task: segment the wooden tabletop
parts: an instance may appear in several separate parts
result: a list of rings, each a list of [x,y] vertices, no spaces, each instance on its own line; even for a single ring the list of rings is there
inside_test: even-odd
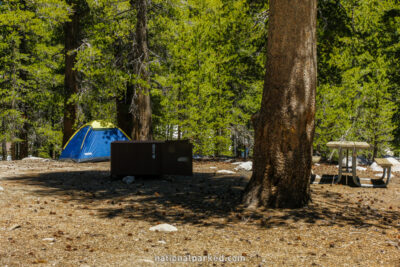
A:
[[[330,148],[346,148],[350,149],[351,148],[362,149],[366,149],[370,148],[370,145],[368,143],[364,142],[346,141],[330,141],[332,142],[328,142],[327,145]]]

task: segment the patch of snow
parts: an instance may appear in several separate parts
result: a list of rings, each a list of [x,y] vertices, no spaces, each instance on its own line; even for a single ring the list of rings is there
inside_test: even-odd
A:
[[[4,189],[1,185],[0,187],[0,191],[4,191]]]
[[[235,169],[236,171],[242,169],[247,171],[251,171],[252,169],[252,161],[247,161],[249,162],[244,162],[238,165]]]
[[[149,228],[150,231],[154,231],[167,232],[174,232],[178,230],[177,228],[169,224],[160,224]]]
[[[32,157],[28,157],[21,159],[25,161],[26,160],[45,160],[45,158],[37,157],[36,157],[30,156]]]
[[[320,164],[318,163],[313,164],[316,166],[320,166]]]
[[[357,166],[356,169],[360,171],[366,171],[367,169],[367,168],[359,166]]]
[[[362,154],[361,156],[357,156],[356,161],[357,161],[357,165],[359,164],[364,165],[368,165],[369,163],[367,159],[368,158],[365,158]],[[352,158],[350,155],[348,158],[348,166],[351,167],[352,167]],[[345,166],[346,162],[346,158],[345,156],[342,160],[342,165]]]
[[[167,242],[163,240],[158,241],[157,243],[165,245],[166,243],[167,245]]]
[[[348,159],[348,166],[351,167],[352,167],[352,157],[349,156]],[[346,158],[345,156],[342,160],[342,166],[346,166]],[[359,163],[358,161],[357,163]]]
[[[244,162],[235,162],[231,164],[235,165],[239,165],[243,163],[246,163]]]
[[[394,165],[400,165],[400,162],[396,159],[392,157],[388,157],[387,160],[389,161]]]
[[[321,176],[320,175],[316,175],[316,179],[321,179]]]
[[[400,172],[400,162],[396,159],[392,157],[390,157],[386,159],[389,160],[393,165],[391,169],[391,171],[396,172]]]
[[[370,167],[373,171],[382,172],[383,172],[383,168],[379,166],[375,161],[374,163],[370,165]]]
[[[235,172],[228,170],[218,170],[217,173],[224,174],[235,174]]]
[[[374,175],[377,177],[382,177],[383,173],[379,173]]]
[[[31,160],[36,161],[40,161],[47,162],[52,161],[51,159],[38,157],[30,156],[22,159],[24,161],[28,161],[26,160],[30,161]]]
[[[388,157],[387,160],[393,164],[393,165],[391,169],[392,172],[400,172],[400,162],[396,159],[392,157]],[[377,171],[382,172],[383,170],[375,161],[370,167],[373,171]]]
[[[135,177],[133,176],[127,176],[123,178],[122,181],[127,184],[129,185],[130,184],[134,182],[135,181]]]
[[[211,166],[211,167],[208,168],[212,169],[217,169],[217,167]]]

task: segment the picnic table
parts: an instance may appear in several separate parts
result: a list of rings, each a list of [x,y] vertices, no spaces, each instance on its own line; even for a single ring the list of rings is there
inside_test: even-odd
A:
[[[357,150],[365,149],[369,149],[370,145],[369,144],[365,142],[343,141],[332,141],[327,143],[327,147],[334,149],[338,149],[339,153],[339,169],[338,178],[335,182],[333,179],[332,183],[339,183],[341,181],[343,170],[343,153],[345,149],[346,151],[346,172],[349,172],[348,160],[349,150],[353,151],[352,152],[352,175],[353,181],[357,186],[361,186],[356,174],[357,156]]]

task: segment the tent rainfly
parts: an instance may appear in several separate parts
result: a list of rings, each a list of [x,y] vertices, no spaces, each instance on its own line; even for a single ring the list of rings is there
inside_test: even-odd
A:
[[[111,142],[116,141],[125,141],[130,139],[123,131],[111,123],[100,121],[93,121],[84,125],[76,131],[64,146],[59,160],[71,160],[77,162],[89,162],[110,160],[111,151]]]

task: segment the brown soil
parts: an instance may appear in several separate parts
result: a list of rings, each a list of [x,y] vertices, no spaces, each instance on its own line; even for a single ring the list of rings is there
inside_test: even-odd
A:
[[[127,185],[121,181],[110,181],[109,176],[109,163],[92,163],[82,164],[33,161],[0,162],[0,184],[4,189],[0,194],[0,266],[121,266],[214,266],[228,265],[243,266],[400,266],[400,174],[395,173],[392,181],[387,189],[351,187],[347,185],[311,184],[313,202],[306,208],[294,210],[244,210],[240,203],[242,191],[252,172],[241,171],[234,174],[217,174],[216,170],[233,170],[235,166],[226,162],[194,162],[194,177],[138,178],[133,184]],[[155,263],[155,255],[198,256],[243,256],[247,260],[241,263],[219,262]],[[168,223],[178,227],[177,233],[149,232],[150,227],[161,223]],[[313,169],[317,175],[336,174],[336,165],[322,164]],[[358,172],[361,177],[374,177],[374,171]]]

